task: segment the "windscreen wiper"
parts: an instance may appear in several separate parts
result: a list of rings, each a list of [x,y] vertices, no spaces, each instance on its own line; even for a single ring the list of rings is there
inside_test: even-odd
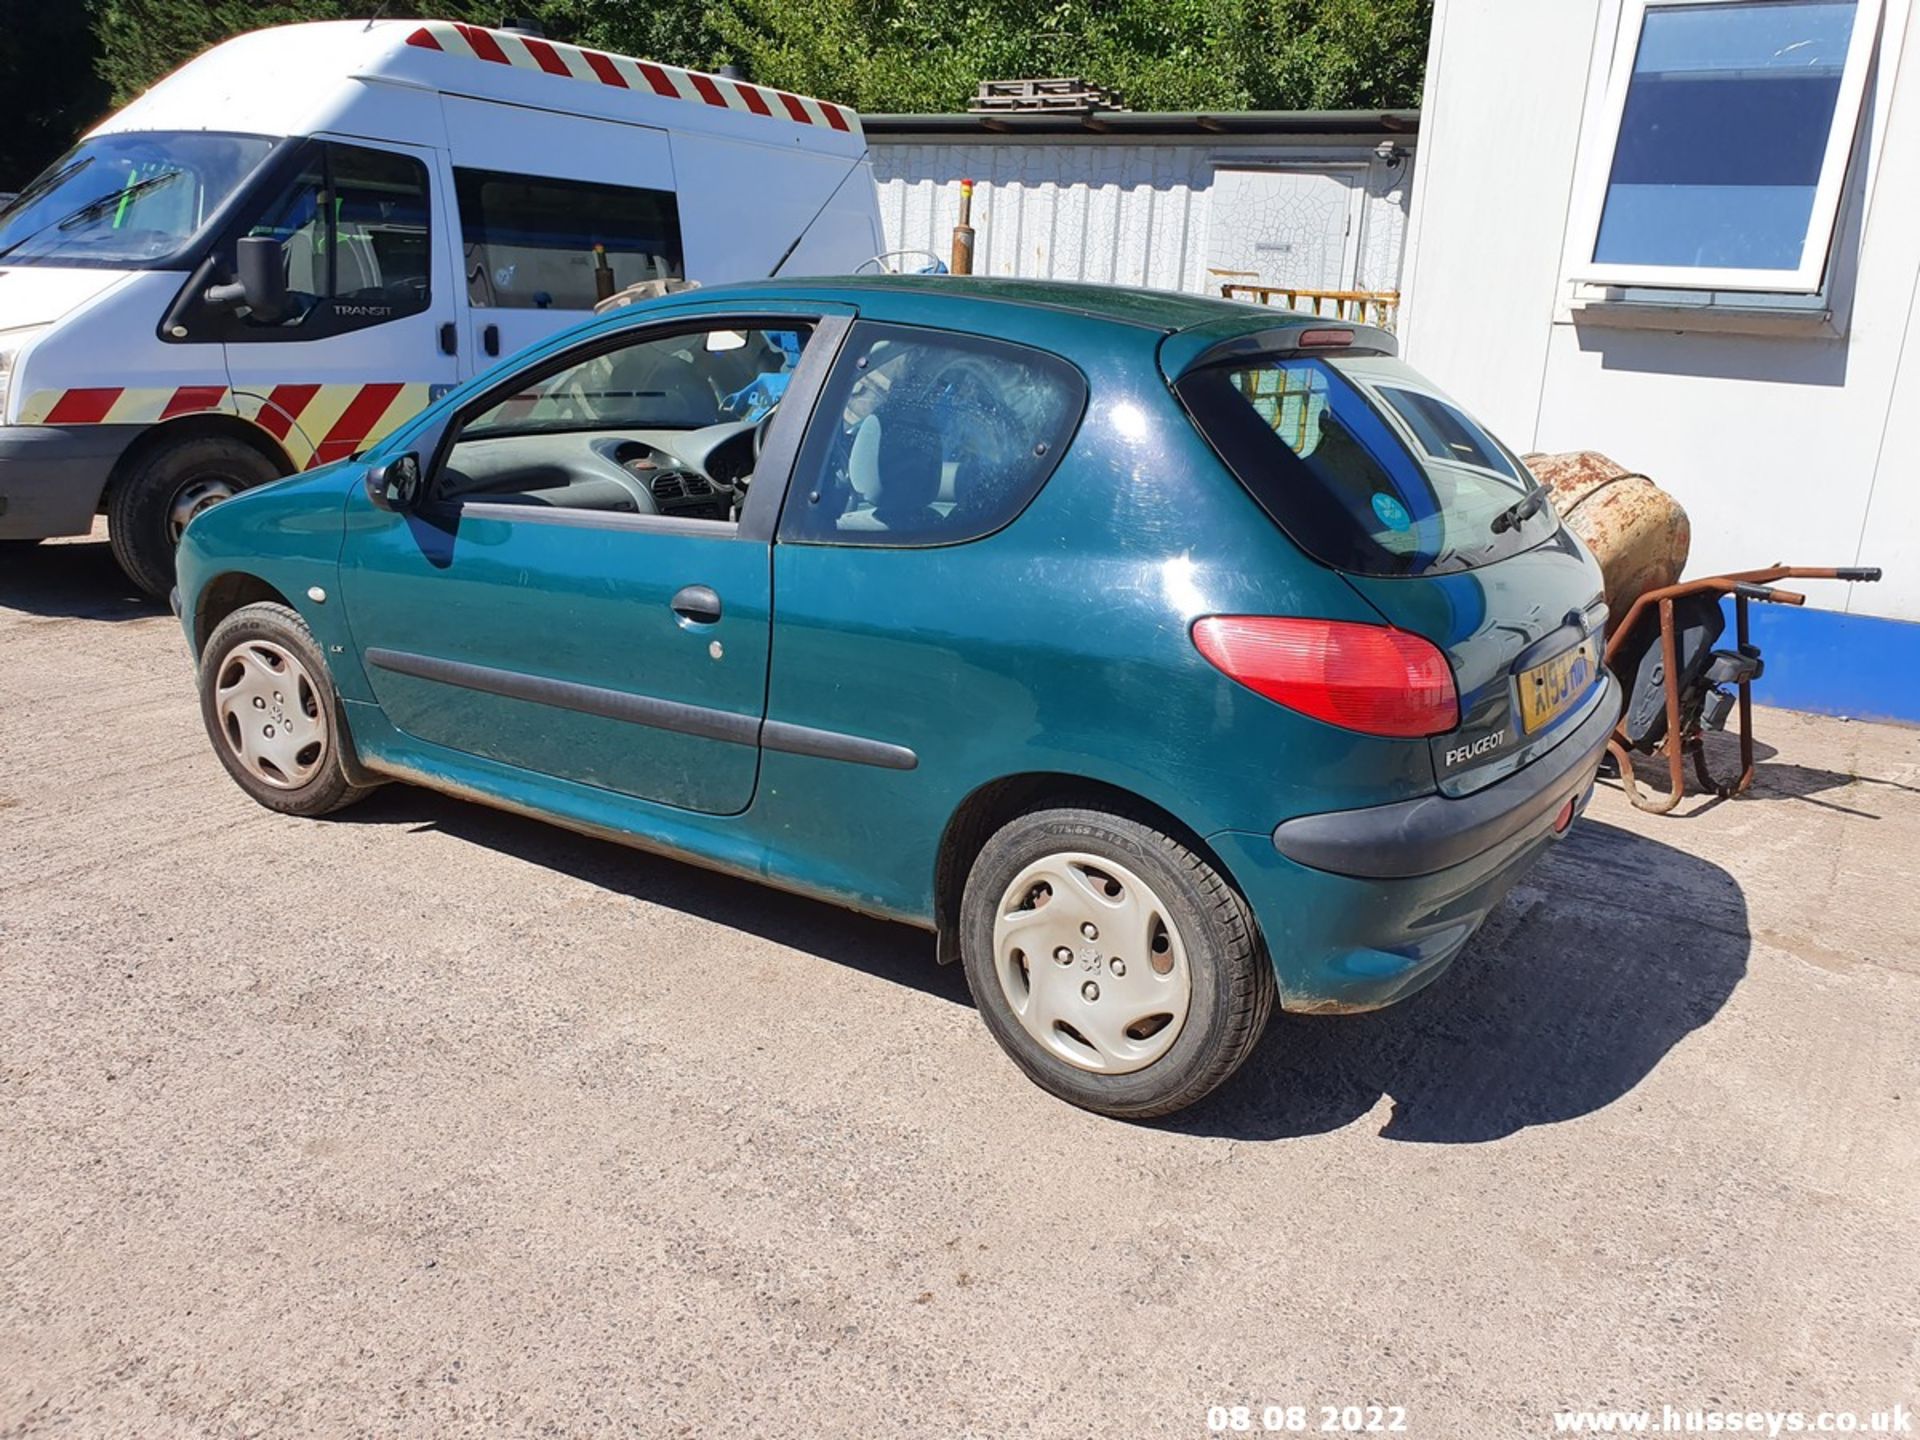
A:
[[[185,172],[175,169],[141,180],[123,188],[95,198],[56,221],[44,225],[0,251],[0,258],[16,251],[51,230],[65,232],[93,219],[107,210],[180,177]]]
[[[1493,517],[1490,527],[1493,533],[1500,534],[1517,527],[1537,513],[1547,501],[1549,492],[1546,486],[1537,483],[1523,497]]]

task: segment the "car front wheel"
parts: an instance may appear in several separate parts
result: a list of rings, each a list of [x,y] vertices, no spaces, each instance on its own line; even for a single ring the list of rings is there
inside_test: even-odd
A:
[[[263,601],[237,609],[215,628],[200,659],[199,686],[203,719],[218,758],[235,781],[263,807],[299,816],[321,816],[365,797],[372,789],[351,783],[343,761],[349,741],[343,711],[318,648],[302,617],[285,605]]]
[[[967,877],[962,914],[962,956],[970,988],[991,1033],[1031,1079],[1056,1096],[1089,1110],[1122,1118],[1147,1120],[1196,1103],[1228,1079],[1254,1049],[1270,1013],[1275,990],[1271,967],[1241,896],[1221,873],[1186,844],[1141,820],[1093,809],[1059,808],[1027,813],[1004,826],[986,843]]]

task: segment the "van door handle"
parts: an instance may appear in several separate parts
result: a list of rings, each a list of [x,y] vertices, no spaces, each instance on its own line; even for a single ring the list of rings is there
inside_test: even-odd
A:
[[[457,354],[457,326],[452,322],[446,322],[439,327],[438,336],[438,342],[441,353],[451,356]]]
[[[720,597],[711,587],[704,585],[689,585],[676,592],[671,601],[672,611],[684,621],[697,624],[714,624],[720,620],[722,613]]]
[[[485,352],[489,357],[497,357],[500,353],[500,344],[498,326],[493,324],[488,324],[482,330],[482,345]]]

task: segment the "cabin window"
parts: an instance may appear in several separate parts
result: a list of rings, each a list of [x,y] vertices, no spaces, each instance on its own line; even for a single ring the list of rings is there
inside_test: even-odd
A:
[[[478,307],[590,311],[599,299],[642,281],[683,278],[684,270],[676,197],[672,192],[457,168],[455,172],[469,304]]]
[[[253,236],[270,236],[280,243],[289,294],[287,313],[268,321],[248,315],[226,327],[228,340],[313,340],[417,314],[428,308],[431,296],[431,252],[428,175],[420,160],[393,152],[331,142],[311,148],[296,175],[245,232]]]
[[[1625,0],[1620,35],[1607,94],[1601,145],[1585,176],[1572,279],[1593,284],[1813,294],[1823,286],[1845,174],[1849,169],[1880,12],[1880,0]]]

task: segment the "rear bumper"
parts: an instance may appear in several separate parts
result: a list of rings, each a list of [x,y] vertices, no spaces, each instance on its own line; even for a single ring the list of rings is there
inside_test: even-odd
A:
[[[1207,837],[1253,908],[1274,966],[1284,1008],[1301,1011],[1348,1012],[1376,1009],[1407,997],[1437,977],[1462,950],[1494,907],[1559,837],[1553,822],[1570,799],[1577,814],[1585,808],[1619,705],[1618,689],[1610,677],[1599,705],[1557,749],[1513,776],[1462,800],[1438,797],[1322,816],[1298,832],[1291,821],[1272,834],[1230,831]]]
[[[92,424],[88,426],[0,426],[0,539],[30,539],[88,533],[112,468],[144,427]]]
[[[1518,834],[1550,824],[1568,799],[1583,795],[1590,786],[1620,712],[1620,688],[1610,674],[1604,676],[1602,695],[1585,720],[1553,750],[1510,777],[1462,798],[1437,794],[1383,806],[1305,816],[1284,822],[1273,831],[1273,845],[1285,856],[1301,865],[1341,875],[1370,878],[1414,878],[1444,871],[1500,845]]]

